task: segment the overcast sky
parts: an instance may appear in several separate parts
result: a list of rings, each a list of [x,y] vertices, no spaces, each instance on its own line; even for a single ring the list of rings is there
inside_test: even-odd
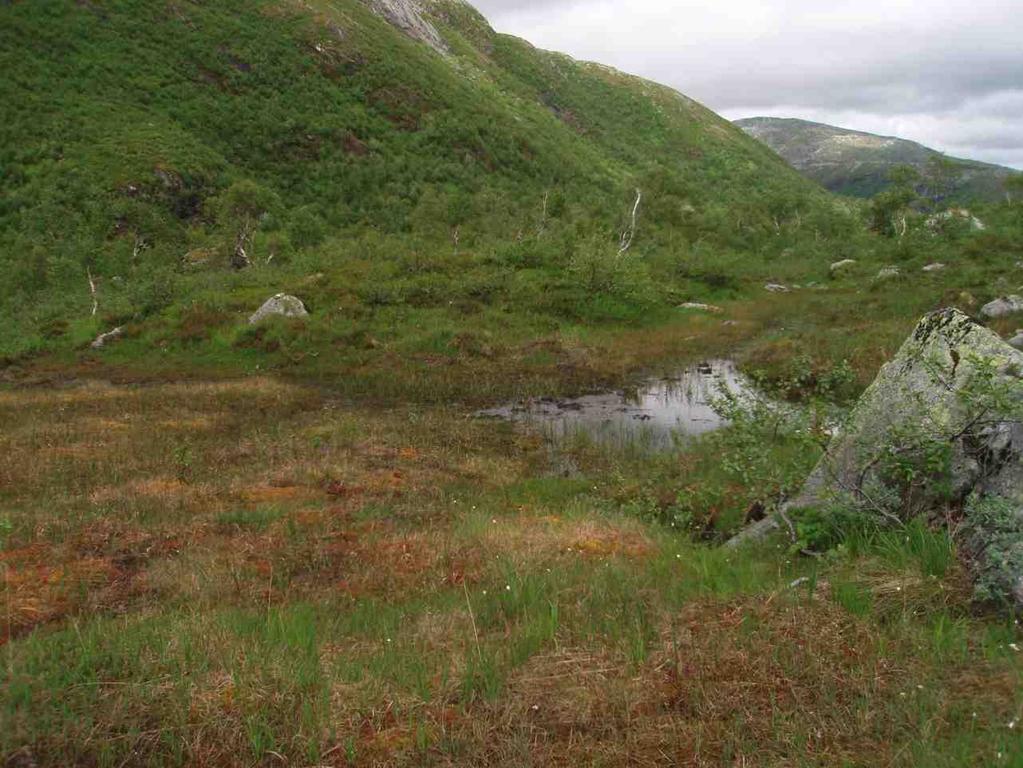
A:
[[[543,48],[566,52],[578,58],[601,62],[672,86],[732,119],[762,115],[796,117],[915,140],[950,154],[1023,168],[1023,0],[664,0],[472,0],[498,30],[520,36]]]

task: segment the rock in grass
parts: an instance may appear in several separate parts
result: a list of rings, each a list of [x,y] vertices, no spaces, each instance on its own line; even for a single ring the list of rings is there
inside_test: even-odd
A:
[[[786,511],[812,510],[825,521],[850,512],[887,525],[952,509],[965,509],[963,548],[972,561],[980,594],[1023,606],[1023,354],[958,310],[948,309],[927,316],[858,402],[844,431],[836,437],[798,496],[786,506]],[[756,538],[779,525],[771,518],[745,533],[738,541]]]
[[[90,345],[92,349],[102,349],[110,342],[120,338],[123,334],[123,327],[117,327],[110,331],[99,335]]]
[[[901,270],[896,266],[886,266],[880,270],[876,278],[878,281],[888,280],[897,278],[901,276]]]
[[[686,302],[678,306],[679,309],[682,309],[707,312],[718,314],[723,312],[723,308],[713,305],[694,302]]]
[[[765,290],[772,293],[788,293],[792,290],[787,286],[781,284],[773,283],[769,283],[765,286]]]
[[[195,269],[203,267],[209,264],[215,258],[215,253],[213,249],[195,249],[186,253],[182,258],[182,266],[186,268]]]
[[[255,325],[270,317],[278,316],[289,318],[304,318],[309,315],[302,301],[296,297],[282,293],[276,295],[265,302],[260,309],[250,317],[249,324]]]
[[[840,277],[848,274],[857,263],[857,261],[852,259],[845,259],[831,264],[830,269],[830,273],[832,277]]]
[[[935,273],[943,271],[946,269],[946,265],[942,263],[934,263],[926,266],[922,268],[922,271],[926,273]]]
[[[988,228],[985,223],[975,216],[969,210],[958,208],[952,208],[952,209],[933,215],[927,219],[926,224],[931,230],[938,231],[945,225],[951,222],[961,222],[966,224],[971,231],[980,232],[984,231]]]
[[[969,308],[971,309],[977,305],[977,299],[972,294],[967,291],[962,291],[957,298],[958,305]]]
[[[992,319],[1003,317],[1012,314],[1023,312],[1023,297],[1016,295],[1012,295],[996,299],[982,307],[981,313],[984,317]]]
[[[912,433],[919,438],[932,437],[947,442],[962,437],[961,432],[978,414],[971,412],[966,396],[983,383],[985,376],[992,376],[992,384],[1006,385],[1023,401],[1023,354],[958,310],[948,309],[927,316],[859,401],[843,434],[836,439],[792,506],[803,507],[816,505],[838,492],[863,497],[869,485],[885,485],[883,456],[897,441],[907,442],[901,435]],[[953,485],[973,491],[977,484],[967,476],[952,477]],[[997,429],[1002,418],[1009,419],[1013,414],[984,414],[984,421]],[[976,448],[960,443],[953,447],[963,456],[976,453]],[[1016,462],[1023,458],[1022,450]],[[1020,478],[1023,483],[1023,463]]]

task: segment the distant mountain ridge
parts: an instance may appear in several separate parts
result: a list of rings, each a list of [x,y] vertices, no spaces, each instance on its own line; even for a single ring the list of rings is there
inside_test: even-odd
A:
[[[736,121],[737,125],[750,135],[766,144],[802,173],[835,193],[858,197],[871,197],[889,186],[888,175],[892,168],[899,165],[911,165],[923,172],[933,158],[946,156],[935,150],[915,142],[895,137],[882,136],[793,118],[755,117]],[[962,172],[953,195],[956,200],[966,202],[976,200],[995,201],[1004,195],[1003,181],[1015,172],[1008,168],[965,159],[947,157]]]

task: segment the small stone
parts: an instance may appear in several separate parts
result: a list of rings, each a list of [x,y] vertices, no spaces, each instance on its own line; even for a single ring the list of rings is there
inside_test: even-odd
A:
[[[896,266],[886,266],[880,270],[876,277],[877,280],[888,280],[897,278],[901,276],[901,270]]]
[[[261,308],[251,316],[249,321],[250,325],[255,325],[269,317],[278,316],[289,318],[304,318],[308,316],[308,312],[302,301],[296,297],[281,293],[276,295],[263,304]]]
[[[853,259],[845,259],[831,264],[830,271],[832,277],[838,277],[842,275],[848,274],[857,263],[857,261]]]
[[[942,271],[946,269],[946,265],[942,263],[934,263],[923,267],[922,271],[926,273],[934,273]]]
[[[718,306],[694,302],[686,302],[679,305],[678,308],[683,309],[708,312],[713,313],[722,313],[723,309]]]
[[[100,349],[105,348],[106,344],[119,338],[123,335],[123,327],[118,327],[106,333],[99,335],[90,345],[92,349]]]
[[[215,256],[215,252],[211,249],[200,248],[189,251],[182,258],[182,265],[187,268],[198,268],[209,264]]]
[[[790,288],[784,285],[775,283],[769,283],[765,286],[765,290],[772,293],[788,293],[792,290]]]
[[[941,230],[945,224],[955,221],[963,222],[968,225],[970,230],[978,232],[984,231],[988,228],[985,223],[974,215],[967,209],[955,208],[936,214],[928,218],[926,224],[928,228],[934,231]]]

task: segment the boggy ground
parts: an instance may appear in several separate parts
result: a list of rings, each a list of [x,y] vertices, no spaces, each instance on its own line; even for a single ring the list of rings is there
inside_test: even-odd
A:
[[[0,391],[0,519],[3,525],[0,750],[8,765],[391,766],[1023,766],[1021,661],[1015,625],[970,606],[968,588],[946,537],[918,528],[860,544],[825,562],[794,558],[781,548],[737,555],[702,545],[638,512],[626,499],[670,495],[686,485],[717,482],[700,447],[657,459],[580,446],[572,452],[579,474],[555,477],[543,442],[504,424],[471,419],[467,409],[430,406],[367,407],[337,400],[324,390],[257,377],[219,382],[140,385],[85,384]],[[739,508],[749,501],[733,482],[720,496]]]

